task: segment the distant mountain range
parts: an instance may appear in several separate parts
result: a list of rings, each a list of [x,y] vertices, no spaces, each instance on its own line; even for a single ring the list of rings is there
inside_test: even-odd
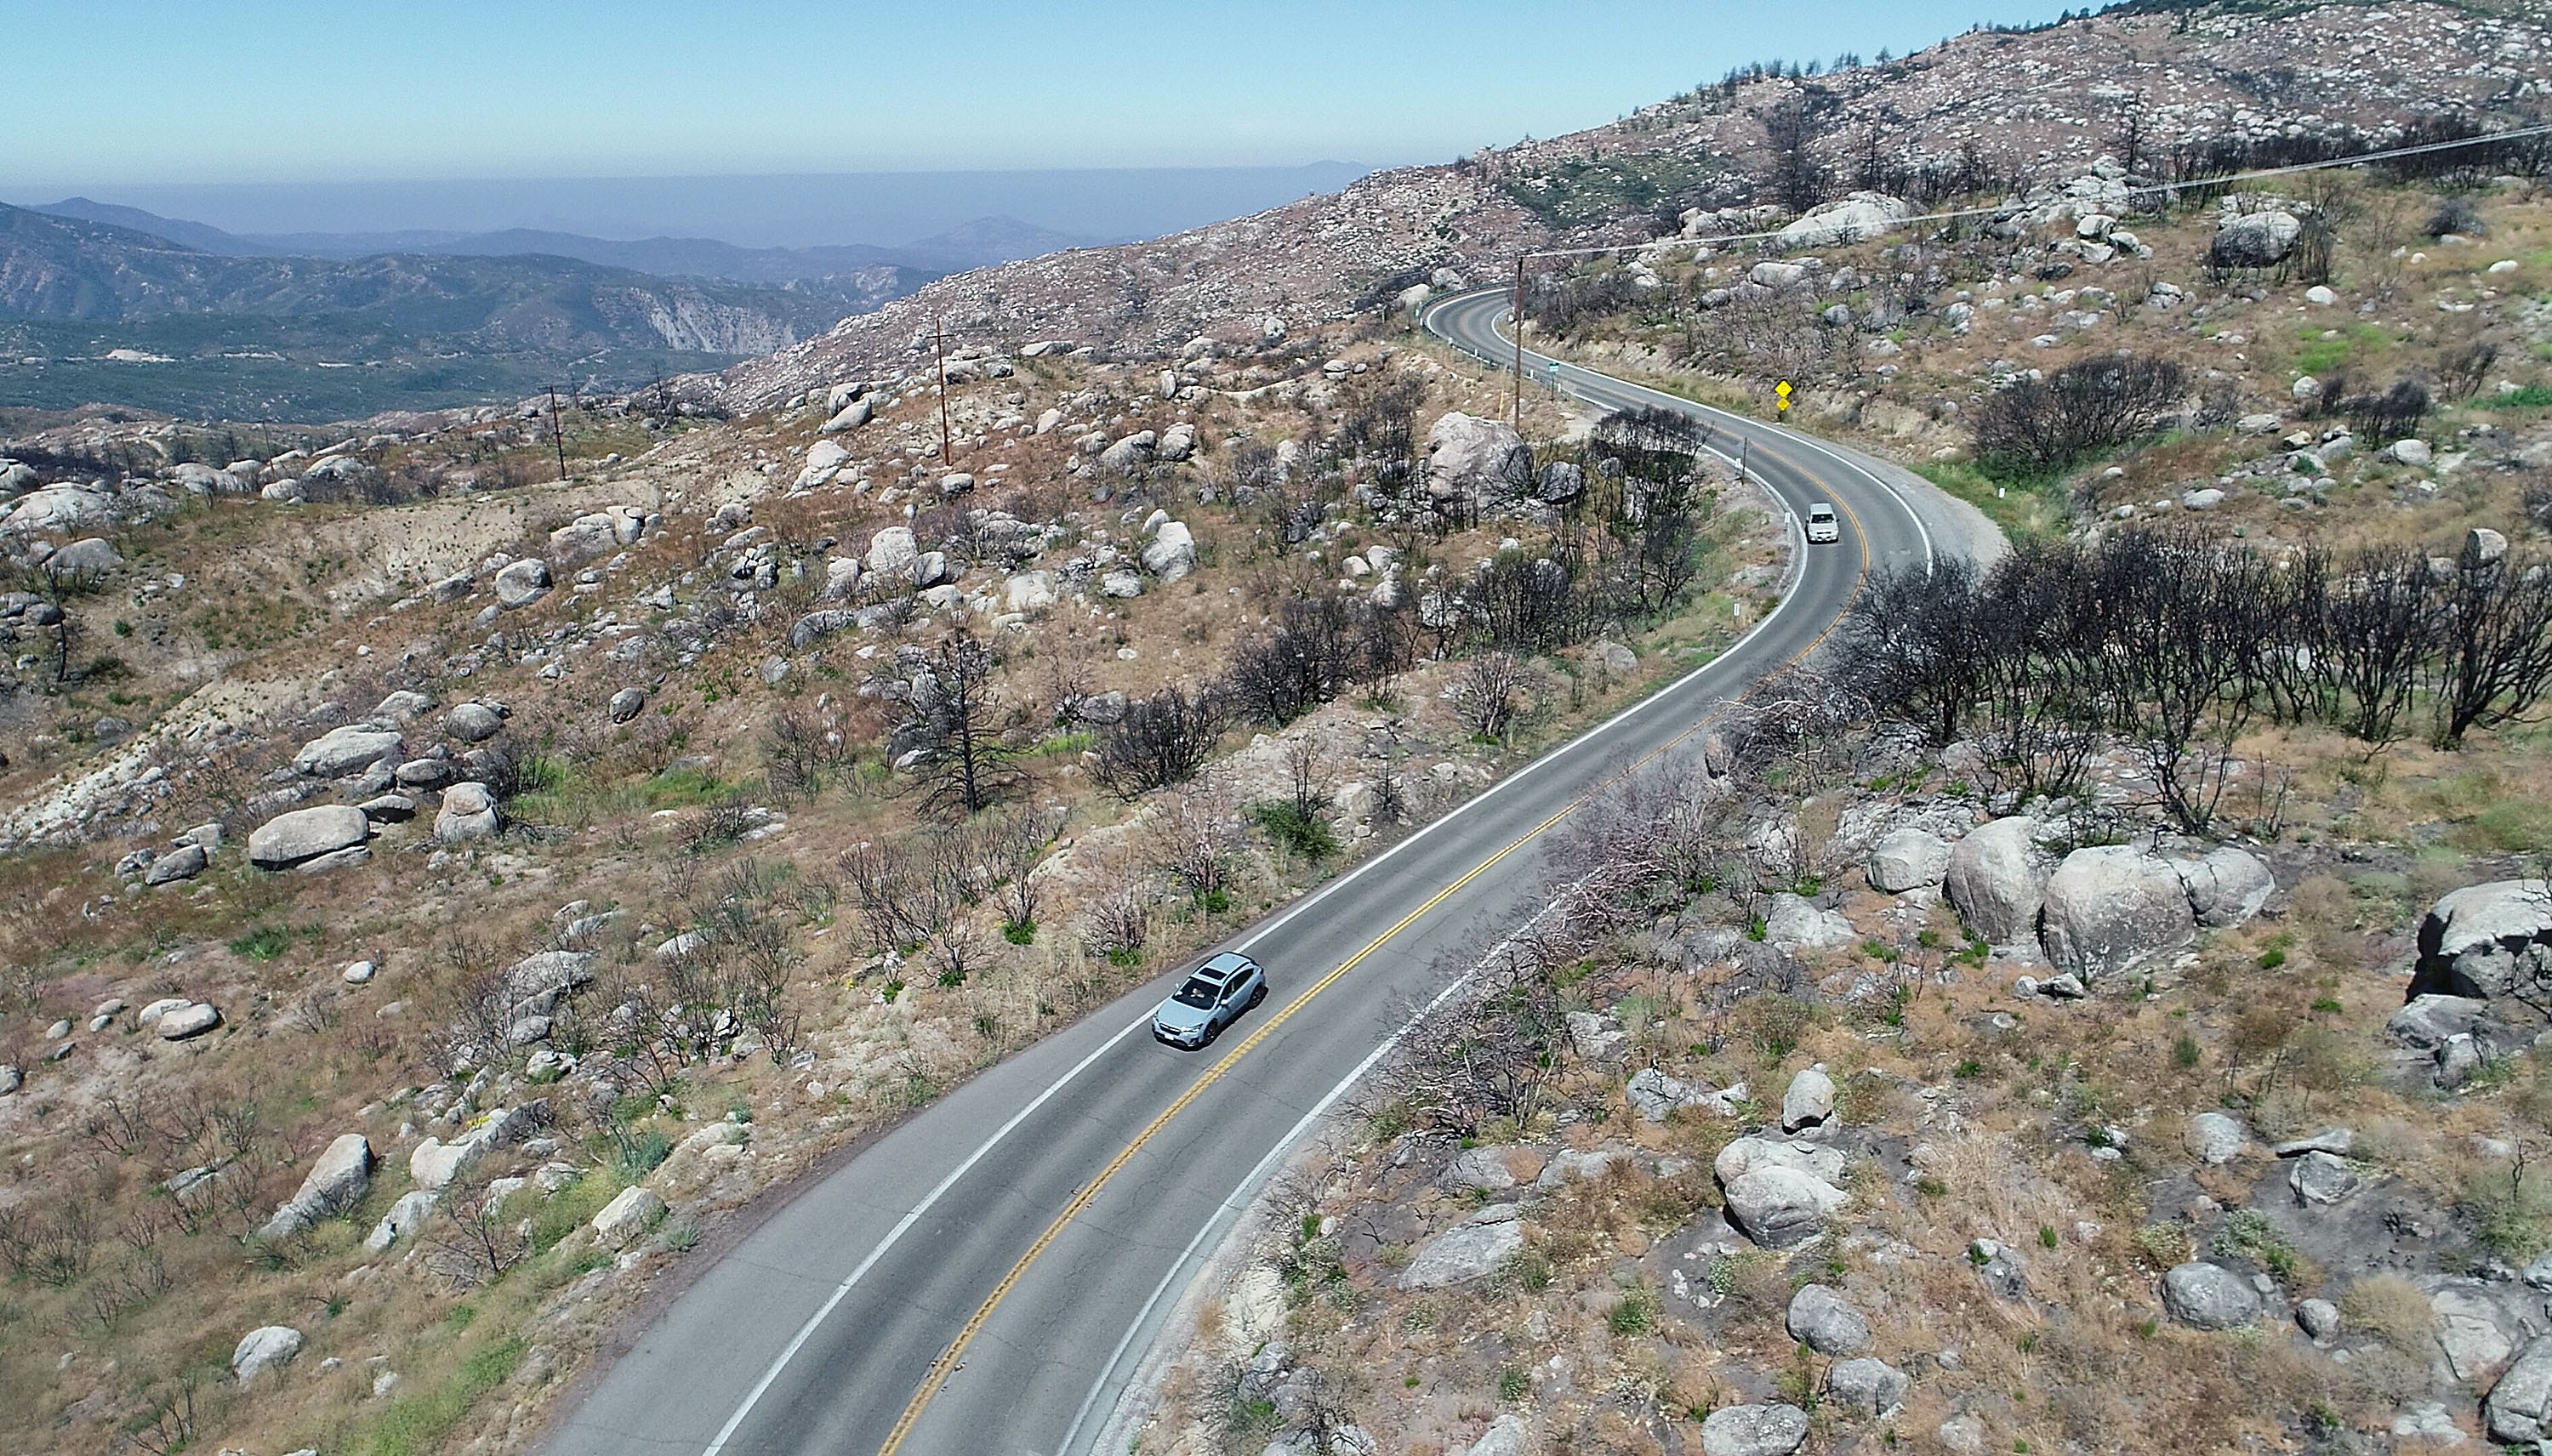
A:
[[[661,275],[770,284],[799,282],[887,264],[941,274],[1082,247],[1126,240],[1077,237],[1006,217],[985,217],[898,247],[859,245],[807,248],[747,248],[709,239],[657,237],[639,240],[610,240],[573,233],[519,228],[486,232],[424,230],[365,233],[235,234],[212,226],[81,196],[29,207],[31,211],[144,232],[199,251],[225,257],[350,259],[387,254],[457,257],[550,256]]]
[[[0,401],[48,408],[102,401],[196,415],[315,420],[498,397],[552,381],[607,387],[773,351],[910,291],[935,273],[867,258],[780,283],[675,277],[549,253],[460,254],[388,253],[342,259],[222,252],[196,245],[229,238],[216,230],[156,218],[192,242],[113,223],[0,205]]]

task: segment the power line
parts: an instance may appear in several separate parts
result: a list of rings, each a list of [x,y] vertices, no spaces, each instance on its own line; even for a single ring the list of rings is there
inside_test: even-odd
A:
[[[2188,189],[2221,186],[2311,171],[2336,168],[2543,136],[2552,136],[2552,123],[2458,139],[2394,148],[2327,159],[2180,181],[2135,185],[2124,189],[2128,196],[2171,193]],[[1778,240],[1782,233],[1776,231],[1716,235],[1704,238],[1652,239],[1643,243],[1533,251],[1519,255],[1520,260],[1601,256],[1624,252],[1661,251],[1676,248]],[[1888,230],[1920,223],[2007,215],[2013,205],[2005,203],[1913,216],[1891,222]]]

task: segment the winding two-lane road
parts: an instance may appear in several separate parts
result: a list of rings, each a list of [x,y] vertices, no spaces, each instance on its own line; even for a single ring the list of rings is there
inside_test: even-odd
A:
[[[1676,747],[1752,684],[1818,645],[1873,568],[1920,566],[1944,551],[1991,551],[1991,527],[1904,472],[1838,448],[1561,364],[1558,385],[1596,404],[1654,403],[1709,416],[1730,451],[1746,438],[1749,468],[1796,515],[1812,500],[1832,500],[1845,516],[1840,544],[1808,549],[1782,606],[1721,658],[1512,775],[1467,804],[1229,942],[1268,966],[1270,999],[1204,1053],[1173,1052],[1148,1038],[1148,1013],[1172,982],[1168,974],[960,1087],[769,1215],[635,1335],[546,1438],[547,1456],[974,1456],[1086,1451],[1184,1286],[1257,1187],[1401,1025],[1407,1006],[1438,992],[1440,957],[1519,921],[1545,878],[1542,837],[1613,774]],[[1495,293],[1450,298],[1428,311],[1425,326],[1462,348],[1502,363]]]

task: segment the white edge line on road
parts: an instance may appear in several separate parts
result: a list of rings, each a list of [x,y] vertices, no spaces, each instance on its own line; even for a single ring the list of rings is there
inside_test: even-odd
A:
[[[1545,904],[1423,1006],[1302,1115],[1216,1209],[1159,1282],[1112,1353],[1057,1448],[1058,1456],[1069,1456],[1082,1430],[1126,1354],[1159,1303],[1185,1272],[1201,1246],[1231,1222],[1255,1198],[1258,1188],[1280,1162],[1291,1154],[1311,1128],[1409,1034],[1475,980],[1481,968],[1493,962],[1550,912],[1555,903]]]
[[[1114,1035],[1017,1112],[938,1184],[916,1206],[904,1214],[888,1234],[837,1287],[825,1303],[806,1319],[707,1446],[702,1456],[717,1456],[792,1360],[848,1293],[935,1203],[1002,1140],[1081,1073],[1145,1023],[1136,1021]]]
[[[1681,691],[1718,669],[1783,614],[1797,595],[1796,582],[1804,580],[1804,570],[1771,610],[1707,662],[1507,777],[1453,810],[1299,901],[1237,945],[1245,953],[1331,894],[1546,767],[1607,736],[1614,728]],[[807,1318],[705,1448],[701,1456],[719,1456],[766,1393],[835,1307],[915,1222],[1016,1127],[1131,1033],[1149,1026],[1148,1014],[1120,1030],[1054,1081],[976,1149],[894,1226],[884,1240],[840,1283],[822,1306]]]

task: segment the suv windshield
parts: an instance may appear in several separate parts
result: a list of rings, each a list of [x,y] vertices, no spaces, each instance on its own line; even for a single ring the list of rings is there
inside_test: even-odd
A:
[[[1834,519],[1832,510],[1824,506],[1813,506],[1809,513],[1809,520],[1814,521],[1829,521]]]
[[[1202,1008],[1209,1008],[1215,1005],[1221,988],[1218,983],[1199,978],[1191,978],[1174,994],[1173,999],[1183,1005]]]

